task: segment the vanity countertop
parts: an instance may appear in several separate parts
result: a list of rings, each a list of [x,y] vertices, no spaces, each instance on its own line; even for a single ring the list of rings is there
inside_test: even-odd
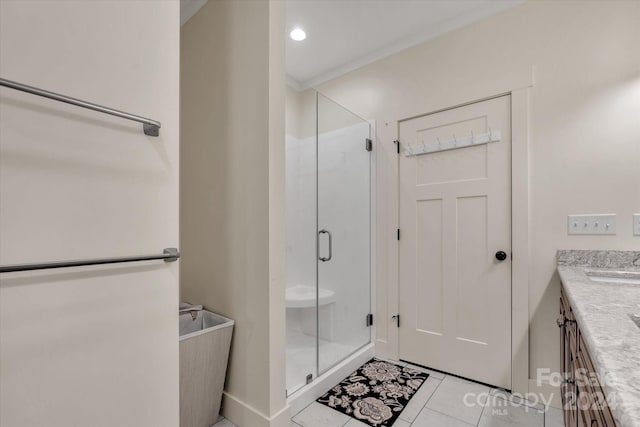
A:
[[[596,368],[600,380],[603,385],[618,427],[640,427],[640,328],[630,319],[630,314],[640,314],[640,284],[631,283],[640,271],[640,252],[628,251],[584,251],[560,250],[558,254],[558,271],[576,319]],[[622,280],[608,281],[601,276],[610,275]],[[591,280],[592,273],[600,276],[597,281]]]

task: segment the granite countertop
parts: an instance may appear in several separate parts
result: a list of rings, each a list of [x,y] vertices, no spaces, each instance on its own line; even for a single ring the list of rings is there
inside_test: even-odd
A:
[[[640,427],[640,327],[636,326],[629,316],[631,314],[640,314],[640,284],[597,281],[592,280],[589,275],[597,272],[622,279],[635,278],[640,271],[640,252],[628,251],[576,251],[560,250],[558,254],[558,271],[568,298],[605,392],[618,427]]]

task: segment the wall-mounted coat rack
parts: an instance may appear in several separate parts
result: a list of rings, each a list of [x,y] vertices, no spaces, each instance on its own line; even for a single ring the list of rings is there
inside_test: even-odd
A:
[[[408,157],[431,153],[442,151],[452,150],[472,146],[487,144],[501,141],[501,131],[489,131],[489,132],[476,135],[472,134],[469,136],[459,138],[453,137],[455,138],[443,141],[436,140],[436,142],[419,144],[412,146],[407,146],[404,150],[404,155]]]
[[[9,80],[0,78],[0,86],[6,87],[39,96],[62,102],[122,118],[138,122],[143,124],[143,131],[146,135],[153,136],[158,136],[161,123],[157,121],[146,118],[89,102],[30,86]]]

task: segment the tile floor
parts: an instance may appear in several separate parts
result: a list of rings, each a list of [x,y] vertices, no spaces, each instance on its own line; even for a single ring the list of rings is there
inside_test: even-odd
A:
[[[471,426],[486,427],[563,427],[562,410],[549,408],[545,411],[543,406],[518,400],[504,391],[410,365],[414,368],[428,372],[430,376],[411,400],[393,427],[467,427]],[[324,405],[314,402],[291,418],[291,427],[366,427],[367,425]],[[236,427],[226,419],[217,423],[214,427]]]

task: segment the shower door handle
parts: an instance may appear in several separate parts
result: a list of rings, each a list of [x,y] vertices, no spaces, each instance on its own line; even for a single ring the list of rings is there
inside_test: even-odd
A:
[[[323,229],[318,232],[319,236],[318,242],[319,242],[320,242],[320,235],[323,234],[328,234],[329,252],[328,257],[324,257],[320,256],[319,260],[324,262],[329,261],[331,260],[332,256],[332,237],[331,233],[327,230]],[[318,247],[318,253],[320,251]],[[318,243],[319,247],[321,245]]]

